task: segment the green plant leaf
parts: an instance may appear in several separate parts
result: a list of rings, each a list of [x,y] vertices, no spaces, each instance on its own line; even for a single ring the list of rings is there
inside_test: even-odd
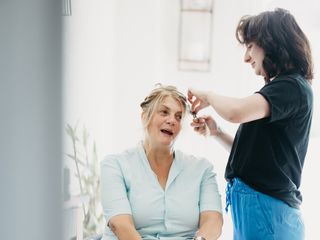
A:
[[[72,128],[68,123],[66,128],[67,129],[65,129],[68,135],[73,139],[74,139],[74,132]]]
[[[89,134],[86,128],[84,126],[83,128],[83,143],[85,147],[87,146],[89,137]]]
[[[74,160],[82,166],[86,166],[85,165],[79,158],[74,158],[76,157],[70,154],[66,154],[68,157]]]
[[[98,159],[96,147],[96,142],[92,140],[92,148],[88,151],[90,144],[90,134],[84,125],[82,131],[78,131],[78,121],[74,128],[71,125],[67,124],[65,129],[67,134],[71,139],[73,143],[73,154],[66,154],[66,156],[74,161],[76,165],[76,171],[75,176],[78,180],[80,187],[81,194],[87,195],[89,198],[89,202],[83,205],[83,212],[85,217],[83,223],[84,235],[91,235],[98,234],[103,232],[105,226],[105,222],[103,214],[103,210],[101,204],[100,177],[100,165]]]

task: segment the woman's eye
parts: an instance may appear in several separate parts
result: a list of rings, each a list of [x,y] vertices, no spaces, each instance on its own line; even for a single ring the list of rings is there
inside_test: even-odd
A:
[[[166,110],[160,110],[160,112],[163,116],[164,115],[168,114],[168,111]]]
[[[179,119],[179,122],[182,118],[182,116],[181,115],[177,115],[176,117],[178,121]]]

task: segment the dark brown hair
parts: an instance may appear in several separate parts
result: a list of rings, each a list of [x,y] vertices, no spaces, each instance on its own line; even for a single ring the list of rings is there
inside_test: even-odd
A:
[[[246,44],[253,42],[263,49],[265,53],[265,57],[263,61],[263,67],[267,75],[264,80],[268,83],[272,77],[288,72],[295,72],[299,73],[311,83],[313,76],[313,67],[310,44],[306,36],[297,23],[292,14],[284,9],[278,8],[273,11],[266,11],[254,16],[245,16],[241,18],[236,29],[236,39],[242,44]]]

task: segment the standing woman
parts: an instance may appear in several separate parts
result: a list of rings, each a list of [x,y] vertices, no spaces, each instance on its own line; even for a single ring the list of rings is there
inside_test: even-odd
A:
[[[292,15],[286,10],[277,8],[273,11],[267,11],[255,16],[245,16],[240,20],[236,30],[237,40],[246,47],[244,61],[250,64],[256,74],[264,77],[265,85],[253,95],[243,98],[235,98],[222,96],[212,92],[189,90],[188,99],[192,104],[192,109],[195,113],[208,106],[213,107],[216,112],[227,121],[240,124],[234,139],[220,129],[214,119],[208,116],[200,117],[198,121],[191,123],[195,130],[204,135],[207,128],[212,135],[231,150],[225,173],[225,177],[228,182],[226,207],[231,206],[235,240],[272,240],[299,240],[304,239],[304,226],[299,207],[302,201],[302,196],[299,190],[301,179],[302,170],[308,145],[313,107],[313,96],[310,82],[313,78],[313,67],[310,46],[307,38]]]
[[[103,240],[110,240],[185,240],[189,239],[206,240],[214,240],[220,236],[222,227],[221,200],[212,164],[205,159],[195,157],[174,149],[174,143],[181,129],[182,120],[186,112],[187,102],[186,97],[171,86],[159,86],[152,91],[140,105],[142,109],[141,118],[145,131],[144,140],[135,147],[117,155],[108,155],[101,164],[102,203],[107,224]]]

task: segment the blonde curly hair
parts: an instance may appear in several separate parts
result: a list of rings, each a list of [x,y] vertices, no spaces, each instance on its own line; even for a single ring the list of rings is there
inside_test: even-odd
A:
[[[163,85],[159,83],[156,86],[144,100],[140,105],[140,106],[145,114],[144,115],[143,124],[145,129],[148,127],[153,116],[153,115],[158,108],[161,103],[163,102],[166,97],[171,97],[181,104],[181,105],[183,109],[183,115],[184,117],[187,110],[187,100],[185,95],[178,91],[176,87],[175,86],[167,85]]]

